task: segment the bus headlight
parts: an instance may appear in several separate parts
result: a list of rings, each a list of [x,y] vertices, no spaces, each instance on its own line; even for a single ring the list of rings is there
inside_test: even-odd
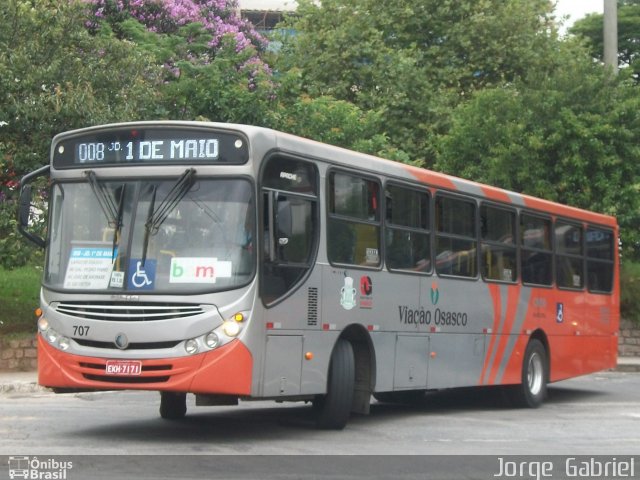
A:
[[[66,337],[60,337],[60,338],[58,342],[59,348],[64,351],[68,349],[70,346],[70,339]]]
[[[229,321],[225,321],[223,325],[223,330],[225,334],[229,337],[235,337],[240,333],[241,327],[239,323],[235,321],[231,320]]]
[[[198,345],[196,340],[194,339],[190,339],[185,342],[185,343],[184,347],[187,353],[190,354],[194,354],[198,352]]]
[[[205,336],[205,344],[206,344],[208,348],[212,349],[216,348],[219,344],[220,343],[220,339],[218,335],[214,332],[211,332]]]
[[[47,319],[43,317],[40,317],[37,322],[38,328],[41,332],[46,332],[46,331],[49,327],[49,323]]]
[[[58,340],[59,336],[58,332],[56,331],[52,328],[48,328],[45,333],[46,338],[49,342],[53,344],[54,343]]]

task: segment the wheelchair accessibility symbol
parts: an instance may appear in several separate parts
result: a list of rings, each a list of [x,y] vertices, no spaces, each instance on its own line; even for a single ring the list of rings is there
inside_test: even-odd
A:
[[[152,290],[154,286],[156,271],[156,261],[147,259],[143,267],[141,259],[131,259],[129,266],[129,287],[138,290]]]
[[[564,321],[564,307],[563,303],[557,303],[556,318],[557,323],[563,323]]]

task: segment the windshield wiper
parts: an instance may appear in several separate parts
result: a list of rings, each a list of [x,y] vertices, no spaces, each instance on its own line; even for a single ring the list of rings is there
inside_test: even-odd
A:
[[[143,244],[143,249],[141,262],[143,267],[144,266],[146,259],[149,240],[151,229],[150,225],[152,224],[153,214],[154,209],[157,190],[156,186],[153,186],[152,196],[150,201],[146,219],[145,224],[145,230]]]
[[[95,172],[91,170],[88,170],[84,172],[95,195],[101,208],[107,219],[109,226],[114,227],[117,220],[118,209],[113,198],[103,186],[98,181],[96,177]]]
[[[124,206],[124,197],[126,188],[126,184],[123,183],[120,190],[120,197],[119,195],[117,214],[115,220],[115,224],[113,237],[112,244],[112,263],[114,263],[116,259],[116,250],[119,243],[120,232],[122,227],[122,222]]]
[[[117,204],[114,198],[104,186],[99,183],[94,171],[88,170],[84,172],[88,179],[89,183],[100,206],[107,219],[108,225],[114,229],[112,244],[112,263],[115,262],[116,253],[116,249],[118,245],[119,236],[122,226],[122,221],[124,206],[124,197],[126,188],[126,184],[123,183],[120,188],[120,192]]]
[[[144,267],[148,248],[149,236],[154,235],[158,232],[159,228],[173,210],[190,190],[195,182],[195,178],[196,170],[192,168],[185,170],[155,211],[155,204],[157,188],[154,186],[146,221],[145,222],[145,231],[141,263]]]

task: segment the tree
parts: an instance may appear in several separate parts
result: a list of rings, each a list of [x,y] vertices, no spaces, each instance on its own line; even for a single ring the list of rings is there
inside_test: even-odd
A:
[[[104,0],[90,0],[91,20],[89,27],[97,36],[103,32],[115,32],[116,37],[133,41],[137,48],[152,55],[164,69],[164,82],[160,90],[163,102],[163,117],[175,119],[202,119],[263,125],[268,122],[267,118],[275,95],[275,86],[271,80],[271,70],[261,58],[268,43],[252,26],[237,15],[237,0],[166,0],[161,2],[150,0],[124,1]]]
[[[300,91],[310,97],[329,96],[352,103],[365,111],[375,110],[385,118],[385,132],[394,146],[429,165],[434,155],[431,140],[436,133],[445,129],[449,110],[473,91],[511,81],[526,75],[532,69],[543,68],[556,45],[557,36],[551,13],[551,3],[546,0],[516,0],[508,2],[500,0],[384,0],[324,0],[320,2],[301,0],[297,12],[286,24],[297,33],[283,39],[283,50],[275,66],[279,72],[293,72],[298,81]]]
[[[627,69],[636,82],[640,82],[640,0],[618,0],[618,52],[619,66],[623,69]],[[603,30],[604,16],[600,14],[591,14],[575,23],[569,30],[570,33],[585,39],[593,56],[602,62],[604,49],[603,40]]]
[[[17,182],[23,174],[48,163],[49,149],[52,137],[62,131],[101,123],[143,118],[151,115],[155,108],[157,95],[155,87],[161,82],[160,72],[144,53],[134,49],[132,44],[109,36],[93,38],[86,32],[84,10],[79,5],[51,0],[0,0],[0,239],[0,257],[5,266],[19,265],[33,256],[33,251],[15,238],[15,207]]]
[[[549,76],[477,92],[469,102],[459,106],[453,113],[450,131],[438,139],[439,154],[437,168],[467,178],[571,205],[617,216],[622,229],[623,244],[628,254],[640,255],[640,166],[637,161],[640,156],[640,147],[636,141],[640,136],[640,98],[635,87],[623,79],[612,80],[605,70],[588,60],[588,54],[576,49],[563,55],[564,65]]]

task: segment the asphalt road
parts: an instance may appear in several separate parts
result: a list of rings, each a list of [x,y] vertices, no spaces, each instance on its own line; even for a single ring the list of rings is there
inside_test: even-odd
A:
[[[395,477],[402,476],[401,464],[407,468],[405,478],[450,478],[445,476],[426,476],[418,458],[429,458],[432,471],[450,471],[449,465],[462,463],[440,455],[489,455],[493,458],[476,458],[471,462],[490,462],[489,469],[495,469],[496,456],[509,455],[545,456],[600,455],[619,458],[640,454],[640,373],[605,372],[549,385],[549,400],[538,410],[510,408],[498,391],[483,389],[456,390],[428,395],[421,404],[410,406],[373,403],[370,416],[355,416],[343,431],[318,431],[313,428],[310,406],[269,402],[242,402],[237,407],[195,407],[190,398],[188,416],[182,421],[165,421],[158,417],[159,394],[152,392],[112,392],[57,395],[49,392],[4,394],[0,396],[0,456],[39,456],[108,455],[115,456],[82,460],[86,464],[114,463],[128,455],[159,455],[162,460],[153,461],[168,478],[203,478],[196,465],[210,476],[231,462],[237,475],[228,475],[223,478],[257,478],[252,475],[242,476],[240,465],[248,465],[236,455],[277,456],[254,459],[264,478],[347,478],[338,466],[345,461],[348,472],[359,457],[346,458],[330,457],[330,461],[307,455],[369,455],[353,478],[389,478],[382,465],[395,470]],[[288,461],[310,468],[315,465],[325,473],[289,476]],[[268,476],[265,472],[274,472],[274,464],[284,468],[283,476]],[[477,478],[465,470],[451,478]],[[207,456],[192,461],[183,455]],[[213,468],[204,459],[218,458]],[[325,469],[337,469],[327,476]],[[406,455],[419,455],[408,461]]]

